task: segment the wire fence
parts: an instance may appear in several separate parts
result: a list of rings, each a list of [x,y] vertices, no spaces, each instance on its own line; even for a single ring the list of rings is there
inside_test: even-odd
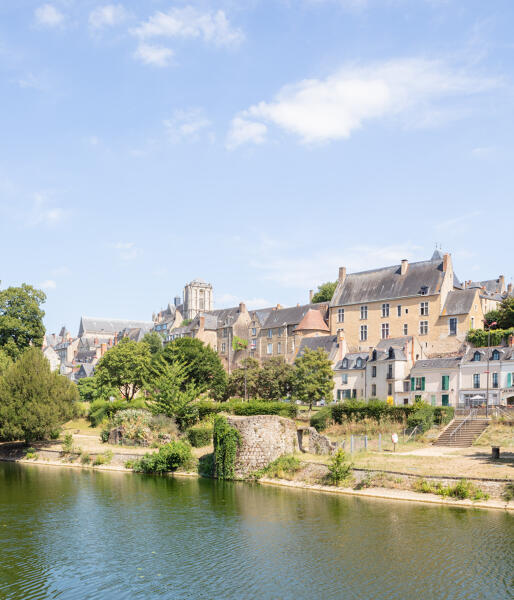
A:
[[[363,435],[350,435],[340,442],[341,445],[345,452],[352,453],[367,451],[381,452],[384,451],[393,451],[397,449],[398,444],[405,444],[417,440],[422,434],[418,427],[413,428],[407,428],[402,430],[397,433],[398,440],[396,444],[393,441],[392,434],[385,434],[379,433],[373,436]]]

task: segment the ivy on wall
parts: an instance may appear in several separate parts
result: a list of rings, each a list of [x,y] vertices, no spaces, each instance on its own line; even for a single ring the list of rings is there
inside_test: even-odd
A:
[[[498,346],[508,341],[510,335],[514,335],[514,328],[507,329],[492,329],[489,331],[481,329],[473,329],[468,332],[467,339],[474,347]]]
[[[215,417],[214,424],[213,438],[214,448],[214,474],[217,479],[234,479],[234,469],[237,450],[241,442],[241,437],[237,429],[229,425],[227,419],[223,416],[219,415]]]

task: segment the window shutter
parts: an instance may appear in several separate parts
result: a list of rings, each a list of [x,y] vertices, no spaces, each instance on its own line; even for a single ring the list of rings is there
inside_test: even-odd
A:
[[[421,380],[421,390],[424,391],[425,389],[425,377],[422,377]]]
[[[415,391],[415,378],[413,377],[411,377],[411,391]]]
[[[508,373],[507,376],[507,387],[512,387],[512,373]]]

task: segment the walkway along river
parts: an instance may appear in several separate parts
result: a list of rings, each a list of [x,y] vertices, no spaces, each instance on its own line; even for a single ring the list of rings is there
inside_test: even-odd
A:
[[[514,517],[513,513],[416,504],[313,493],[309,491],[212,480],[142,476],[116,472],[100,472],[0,462],[0,598],[8,600],[54,599],[149,599],[278,598],[445,599],[499,599],[514,598]]]

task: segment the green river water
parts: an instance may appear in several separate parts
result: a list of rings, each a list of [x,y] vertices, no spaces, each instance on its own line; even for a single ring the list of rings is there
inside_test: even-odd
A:
[[[504,512],[357,498],[254,484],[222,482],[200,479],[155,477],[121,473],[0,463],[0,600],[85,599],[295,599],[495,599],[514,598],[514,515]]]

